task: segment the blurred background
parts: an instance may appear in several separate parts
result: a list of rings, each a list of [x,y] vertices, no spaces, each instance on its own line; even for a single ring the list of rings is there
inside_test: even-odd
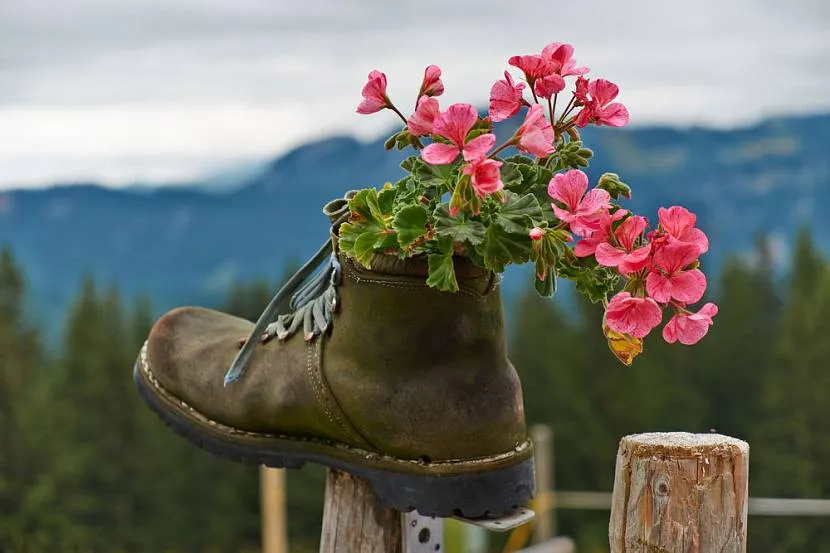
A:
[[[657,207],[682,204],[696,212],[713,245],[703,260],[720,312],[708,337],[698,347],[666,346],[655,335],[631,368],[622,367],[608,351],[600,331],[600,311],[564,290],[552,301],[536,299],[526,272],[510,269],[503,282],[511,355],[523,378],[528,422],[548,424],[554,430],[556,487],[564,490],[611,491],[617,441],[626,433],[664,430],[719,431],[751,442],[751,496],[830,499],[830,218],[830,4],[819,0],[704,0],[682,4],[654,0],[554,2],[324,0],[316,2],[237,0],[3,0],[0,4],[0,389],[0,552],[257,552],[260,538],[257,468],[222,462],[176,438],[139,401],[130,381],[133,361],[154,317],[179,304],[212,306],[255,319],[288,271],[311,254],[328,235],[321,205],[352,188],[380,185],[399,176],[401,155],[384,152],[383,139],[397,129],[393,117],[354,114],[367,73],[374,68],[387,72],[390,97],[404,107],[413,102],[426,64],[441,66],[447,91],[441,103],[464,101],[486,108],[489,89],[512,55],[537,52],[550,41],[571,42],[580,65],[618,84],[632,119],[628,129],[588,129],[583,138],[596,153],[588,173],[617,172],[635,191],[627,207],[655,219]],[[759,553],[830,551],[830,517],[752,517],[749,522],[749,550]],[[287,476],[290,551],[315,551],[320,531],[323,470],[308,466]],[[574,539],[580,552],[607,552],[607,512],[570,510],[557,512],[558,530]]]

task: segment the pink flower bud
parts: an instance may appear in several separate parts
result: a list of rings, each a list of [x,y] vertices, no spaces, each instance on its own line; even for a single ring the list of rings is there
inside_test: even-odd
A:
[[[538,227],[534,227],[529,231],[529,235],[532,240],[537,241],[542,239],[544,233],[542,229]]]

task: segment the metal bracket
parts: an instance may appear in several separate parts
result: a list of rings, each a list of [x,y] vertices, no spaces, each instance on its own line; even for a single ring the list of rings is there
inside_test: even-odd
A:
[[[435,553],[444,551],[443,530],[443,518],[421,516],[416,510],[402,515],[402,523],[403,553]],[[462,522],[480,527],[492,532],[507,532],[532,520],[536,513],[527,508],[519,508],[499,517],[485,517],[477,518],[451,517]]]
[[[520,526],[525,524],[534,518],[535,512],[528,508],[523,507],[511,511],[499,517],[486,517],[476,518],[454,517],[455,519],[465,523],[481,527],[489,531],[496,532],[506,532]]]
[[[444,552],[443,518],[421,516],[416,510],[402,515],[402,525],[403,553],[440,553]]]

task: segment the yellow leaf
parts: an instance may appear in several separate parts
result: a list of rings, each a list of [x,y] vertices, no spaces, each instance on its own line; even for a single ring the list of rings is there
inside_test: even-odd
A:
[[[621,362],[627,366],[631,365],[635,357],[643,351],[643,340],[640,338],[636,338],[627,334],[617,332],[611,329],[607,325],[603,325],[603,332],[608,342],[609,347],[612,352]]]

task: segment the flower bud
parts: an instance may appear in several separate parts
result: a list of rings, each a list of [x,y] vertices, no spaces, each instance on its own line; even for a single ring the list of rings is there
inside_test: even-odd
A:
[[[538,227],[534,227],[529,231],[529,235],[532,240],[537,241],[541,240],[543,238],[544,234],[544,230]]]

